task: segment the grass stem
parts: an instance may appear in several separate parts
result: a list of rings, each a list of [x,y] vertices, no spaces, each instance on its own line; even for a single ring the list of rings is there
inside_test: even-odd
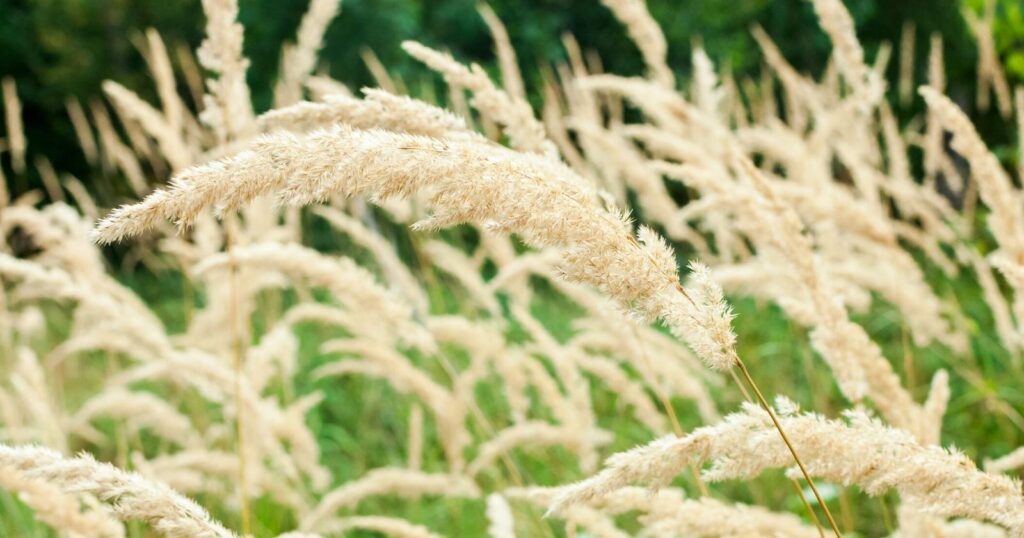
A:
[[[737,355],[736,362],[738,367],[747,382],[756,395],[758,401],[762,407],[768,414],[812,491],[817,501],[822,508],[831,527],[837,538],[842,536],[837,524],[828,507],[821,496],[815,484],[798,455],[772,409],[768,404],[759,388],[750,375],[743,361]]]

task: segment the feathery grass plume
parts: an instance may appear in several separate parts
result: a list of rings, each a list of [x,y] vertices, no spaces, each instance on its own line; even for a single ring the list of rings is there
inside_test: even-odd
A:
[[[40,269],[39,273],[50,272],[43,280],[58,280],[63,283],[54,286],[63,290],[50,297],[57,300],[70,299],[88,304],[105,305],[121,303],[121,308],[130,310],[133,316],[137,316],[140,325],[147,324],[160,325],[158,318],[143,304],[142,300],[117,282],[106,273],[102,256],[88,241],[89,223],[74,209],[67,205],[58,203],[47,206],[40,211],[27,206],[17,206],[9,208],[0,215],[0,234],[6,234],[16,231],[27,235],[38,251],[31,260],[9,259],[11,263],[23,268],[14,270],[15,281],[20,273],[31,276],[34,272],[27,269],[35,266]],[[26,288],[24,295],[16,295],[20,300],[29,301],[47,297],[43,294]],[[115,309],[111,308],[108,313],[116,315]]]
[[[608,167],[601,170],[604,175],[611,169],[637,196],[639,208],[645,212],[649,222],[664,227],[667,235],[672,239],[693,244],[701,254],[709,251],[703,237],[688,226],[682,219],[678,218],[678,208],[668,191],[661,176],[645,165],[643,156],[635,147],[622,137],[596,124],[569,119],[568,125],[578,136],[588,138],[591,142],[585,153],[589,158],[598,151],[608,159]]]
[[[983,111],[988,111],[990,104],[990,92],[996,95],[998,109],[1003,118],[1009,119],[1013,111],[1013,107],[1010,89],[1002,66],[999,60],[993,32],[997,8],[995,0],[986,0],[982,18],[968,8],[964,7],[964,16],[969,26],[976,36],[978,51],[977,84],[977,107]]]
[[[505,454],[516,448],[533,449],[554,446],[564,446],[577,453],[582,453],[591,448],[611,443],[612,436],[609,432],[596,429],[584,432],[572,426],[560,426],[540,421],[526,421],[501,430],[493,437],[479,446],[477,455],[466,468],[467,475],[475,477],[488,468]],[[580,466],[587,467],[584,459]]]
[[[648,317],[663,319],[677,337],[687,341],[705,337],[710,344],[701,349],[722,351],[702,358],[718,369],[734,361],[714,335],[693,334],[695,310],[703,307],[688,300],[681,292],[674,255],[669,247],[655,233],[643,229],[637,242],[625,217],[605,210],[587,181],[559,163],[493,146],[469,142],[446,141],[375,130],[366,131],[337,126],[305,137],[283,134],[264,135],[252,150],[190,170],[175,178],[170,190],[158,190],[140,204],[119,208],[97,226],[95,238],[104,243],[139,234],[166,217],[187,226],[204,207],[220,204],[227,211],[256,196],[275,191],[288,203],[302,204],[340,194],[348,196],[365,193],[384,198],[426,190],[433,193],[434,214],[414,226],[420,229],[440,228],[467,221],[486,224],[492,228],[520,234],[527,243],[538,247],[558,246],[564,249],[563,267],[570,279],[595,285]],[[272,164],[264,160],[273,155]]]
[[[959,218],[949,201],[935,193],[933,189],[914,181],[907,153],[907,144],[903,139],[895,115],[884,101],[879,109],[882,134],[888,161],[886,172],[891,179],[879,182],[879,187],[897,204],[901,211],[920,219],[922,230],[939,242],[954,243],[957,236],[953,228]],[[898,235],[908,235],[900,228],[904,223],[894,220],[893,225]],[[939,140],[939,150],[941,154],[941,126],[934,124],[938,128]],[[950,226],[946,221],[953,221]]]
[[[355,508],[361,500],[371,496],[394,495],[410,499],[430,495],[476,498],[480,495],[479,489],[471,479],[460,475],[431,473],[398,468],[377,468],[357,480],[346,483],[323,496],[313,510],[300,517],[299,529],[305,531],[337,532],[332,529],[337,518],[334,514],[344,508]]]
[[[568,429],[582,430],[581,425],[587,423],[579,419],[580,409],[574,403],[569,396],[563,393],[556,377],[547,370],[539,359],[528,354],[524,353],[516,358],[522,361],[521,366],[525,372],[533,389],[536,391],[539,403],[548,408],[555,421],[564,425]],[[516,433],[510,431],[506,435],[510,437],[515,437]],[[577,443],[573,446],[582,447],[581,443]],[[593,462],[595,466],[598,462],[596,458]],[[548,424],[538,421],[532,421],[541,424]]]
[[[237,489],[239,454],[232,452],[197,448],[184,450],[170,454],[159,455],[147,460],[139,453],[133,453],[131,460],[134,467],[143,477],[161,482],[183,494],[198,494],[229,495]],[[258,468],[250,476],[256,487],[253,491],[257,493],[265,492],[276,501],[299,512],[309,509],[308,503],[281,483],[280,478]]]
[[[873,342],[861,326],[851,322],[842,304],[837,301],[828,275],[822,269],[820,260],[814,255],[810,239],[804,235],[802,223],[792,208],[780,200],[761,172],[747,159],[739,159],[736,163],[741,174],[748,180],[759,195],[752,207],[752,213],[765,230],[764,240],[780,252],[792,266],[808,295],[809,305],[814,308],[816,323],[811,335],[811,343],[832,369],[841,390],[847,398],[858,404],[867,395],[890,424],[920,435],[922,408],[914,402],[878,346]]]
[[[725,130],[716,122],[710,121],[680,95],[671,90],[662,88],[644,79],[635,77],[629,78],[612,75],[591,75],[576,81],[577,86],[586,90],[599,91],[621,95],[641,110],[651,121],[667,131],[678,133],[686,133],[688,123],[703,120],[700,125],[716,135],[715,130]]]
[[[186,447],[199,442],[199,437],[190,420],[166,401],[151,393],[125,390],[114,386],[91,398],[80,406],[70,420],[69,430],[97,444],[103,444],[103,435],[91,427],[90,422],[100,416],[116,417],[124,419],[134,431],[147,428],[164,440]]]
[[[17,397],[20,408],[25,416],[31,418],[32,439],[39,440],[64,452],[68,451],[67,433],[63,427],[65,420],[65,414],[61,408],[35,352],[27,347],[21,346],[14,350],[15,362],[8,376],[13,395]]]
[[[674,506],[658,507],[642,519],[650,522],[645,530],[648,536],[736,536],[783,536],[795,538],[812,538],[821,534],[813,527],[803,524],[800,519],[790,514],[773,512],[757,506],[734,503],[729,504],[709,497],[703,497],[699,499],[684,500]],[[649,495],[647,491],[642,491],[637,488],[627,488],[613,494],[610,500],[614,503],[620,495],[632,497],[636,503],[637,497]]]
[[[920,442],[924,445],[939,445],[941,440],[942,421],[946,412],[950,397],[949,377],[947,371],[939,369],[933,376],[927,399],[923,405],[924,422],[921,429]]]
[[[544,101],[541,113],[543,122],[549,135],[560,151],[563,159],[581,174],[589,176],[595,175],[593,163],[585,161],[574,143],[569,137],[563,116],[567,108],[583,108],[592,116],[596,113],[594,101],[588,93],[579,91],[571,82],[572,76],[568,72],[568,68],[563,66],[557,74],[548,70],[543,70],[543,90]],[[569,45],[575,43],[568,37],[564,37],[571,59],[575,56],[573,48]],[[558,77],[567,84],[560,87]]]
[[[903,139],[895,116],[889,106],[884,102],[879,109],[882,134],[888,161],[886,172],[890,179],[879,183],[879,187],[906,216],[906,220],[919,220],[920,228],[901,221],[893,221],[893,230],[898,236],[916,244],[951,277],[957,274],[958,268],[939,247],[939,243],[954,244],[957,238],[955,226],[959,225],[957,215],[948,201],[930,188],[914,181],[907,153],[907,146]]]
[[[360,529],[382,534],[386,536],[397,538],[441,538],[441,536],[420,525],[414,524],[403,519],[384,516],[348,516],[331,520],[324,524],[324,532],[330,534],[343,533],[347,531]]]
[[[654,433],[659,434],[667,432],[669,427],[665,418],[655,403],[648,395],[643,384],[637,382],[630,378],[614,360],[598,356],[583,356],[579,362],[579,367],[584,371],[601,380],[608,389],[615,393],[622,403],[633,407],[633,413],[637,420]]]
[[[355,315],[346,309],[322,303],[306,301],[290,307],[285,313],[280,322],[282,326],[294,327],[301,323],[310,323],[322,325],[326,327],[335,327],[343,329],[351,334],[364,334],[360,331],[366,324],[354,319]],[[373,330],[368,330],[367,334],[373,334]]]
[[[533,340],[530,352],[536,356],[544,356],[550,360],[554,369],[554,375],[565,387],[564,412],[553,408],[553,413],[562,425],[579,433],[581,441],[575,445],[576,451],[581,460],[581,466],[585,468],[595,468],[599,460],[595,450],[596,445],[587,442],[598,438],[590,433],[596,426],[596,418],[593,411],[593,404],[587,380],[581,375],[579,364],[581,357],[574,356],[573,349],[562,346],[546,328],[531,314],[526,306],[514,303],[510,308],[512,318]],[[540,362],[531,362],[533,367],[537,373],[544,371],[540,366]],[[561,395],[556,385],[553,389],[557,396],[551,399],[561,400]]]
[[[159,144],[161,154],[174,169],[178,170],[193,164],[193,155],[183,138],[179,129],[157,110],[140,98],[133,92],[113,81],[108,80],[103,83],[103,89],[122,116],[135,121]]]
[[[366,336],[377,336],[378,340],[389,342],[399,340],[425,351],[430,351],[436,348],[428,332],[412,318],[412,308],[406,305],[393,293],[379,285],[373,275],[348,258],[332,258],[297,244],[257,243],[233,249],[232,254],[220,253],[207,257],[193,268],[194,274],[199,275],[215,270],[222,270],[232,263],[245,267],[249,266],[280,271],[293,277],[307,279],[311,284],[327,288],[337,300],[346,305],[351,311],[373,316],[381,325],[376,332]]]
[[[479,136],[469,130],[463,119],[443,109],[403,96],[394,95],[383,90],[364,88],[362,92],[366,98],[361,99],[340,95],[328,95],[319,103],[302,102],[286,107],[272,110],[257,118],[257,126],[261,132],[269,132],[281,129],[301,133],[342,123],[363,129],[377,128],[436,137],[470,137]]]
[[[314,101],[322,101],[328,96],[335,95],[351,97],[353,92],[343,83],[333,79],[325,75],[316,75],[308,78],[305,83],[306,90],[308,89]]]
[[[29,480],[42,480],[67,493],[88,493],[109,504],[113,514],[124,520],[140,519],[149,523],[156,532],[169,538],[236,538],[235,534],[213,520],[206,511],[197,504],[159,483],[151,482],[134,473],[122,471],[109,464],[97,462],[91,455],[83,454],[73,458],[66,458],[57,452],[49,449],[33,446],[14,447],[0,444],[0,465],[15,469]]]
[[[685,346],[681,346],[674,340],[653,329],[637,326],[635,321],[620,315],[615,318],[591,324],[577,324],[584,332],[574,337],[570,343],[591,353],[603,353],[618,358],[636,370],[647,386],[654,390],[656,395],[662,393],[667,397],[677,395],[693,400],[702,419],[708,422],[715,422],[720,419],[716,406],[709,393],[708,387],[721,385],[721,379],[710,370],[700,369],[700,365],[690,363],[697,362]],[[649,355],[663,355],[671,360],[652,361]]]
[[[515,51],[505,27],[490,6],[485,3],[477,4],[477,10],[487,26],[494,40],[495,50],[502,76],[502,86],[512,99],[526,100],[526,91],[519,68]]]
[[[709,117],[718,118],[724,103],[724,97],[723,90],[720,86],[713,64],[702,47],[695,47],[692,56],[692,63],[694,71],[694,78],[692,86],[693,100],[697,107]]]
[[[50,367],[57,367],[75,355],[96,351],[102,352],[110,356],[124,356],[140,362],[151,362],[159,360],[157,356],[152,355],[148,350],[140,349],[136,341],[132,338],[123,334],[119,331],[94,331],[84,334],[73,335],[50,351],[46,358],[46,364]]]
[[[216,74],[217,78],[207,78],[207,93],[204,97],[203,108],[200,119],[216,133],[216,139],[221,142],[247,137],[251,130],[253,119],[253,114],[249,88],[246,81],[246,72],[250,62],[243,56],[243,27],[236,20],[238,16],[238,0],[203,0],[202,4],[207,20],[205,39],[196,52],[200,63],[204,68]]]
[[[16,84],[13,78],[8,76],[3,78],[0,84],[2,88],[8,147],[11,157],[11,165],[16,175],[25,173],[26,162],[25,157],[27,145],[23,124],[21,104],[17,92]]]
[[[80,147],[87,161],[91,165],[96,165],[98,158],[98,150],[97,143],[90,124],[78,100],[73,98],[70,98],[65,101],[65,106],[70,120]]]
[[[900,105],[905,108],[910,104],[913,98],[914,82],[914,67],[916,36],[916,24],[912,21],[905,21],[902,27],[900,40],[899,51],[900,55],[898,87],[898,92]]]
[[[128,145],[139,160],[144,159],[156,176],[162,176],[167,174],[165,161],[160,154],[159,146],[154,144],[138,120],[130,116],[124,107],[113,106]]]
[[[264,397],[256,392],[240,370],[236,371],[232,363],[216,356],[192,349],[172,351],[158,363],[146,364],[123,371],[111,379],[112,384],[125,384],[142,381],[158,381],[193,388],[207,401],[221,407],[225,417],[224,425],[234,427],[236,413],[262,419],[245,421],[243,441],[237,449],[247,462],[264,462],[268,470],[273,472],[282,485],[300,485],[308,476],[316,488],[322,480],[323,469],[317,464],[316,447],[309,442],[314,437],[306,431],[301,415],[319,398],[316,394],[300,399],[287,408],[282,408],[275,399]],[[246,487],[251,486],[252,474],[246,474]],[[296,458],[289,457],[290,450],[295,452]]]
[[[530,360],[522,350],[511,349],[507,352],[500,354],[494,359],[493,368],[502,381],[502,389],[510,410],[512,423],[521,423],[525,421],[530,409],[531,402],[527,392],[529,385],[529,380],[523,364],[530,364]]]
[[[1014,185],[1009,175],[979,136],[973,124],[956,104],[933,88],[922,86],[919,91],[942,127],[952,134],[952,147],[970,163],[972,177],[978,184],[981,198],[992,211],[986,222],[999,244],[1001,253],[993,259],[1017,291],[1017,296],[1024,295],[1024,282],[1014,278],[1007,271],[1024,263],[1024,210],[1017,201],[1021,193]],[[1023,312],[1017,310],[1018,316]]]
[[[1017,481],[980,472],[966,456],[935,446],[921,446],[908,433],[888,427],[860,411],[846,411],[845,420],[830,420],[813,413],[800,413],[793,402],[781,399],[775,406],[786,430],[799,447],[809,470],[814,475],[846,485],[857,485],[870,495],[880,495],[893,488],[905,499],[912,499],[933,514],[942,517],[965,517],[998,523],[1017,535],[1024,531],[1024,501]],[[663,486],[685,470],[689,462],[712,462],[712,467],[703,473],[709,481],[755,477],[768,468],[786,467],[792,459],[777,436],[766,412],[752,404],[744,404],[743,410],[728,416],[721,424],[699,428],[686,437],[667,437],[609,458],[604,471],[575,485],[563,489],[550,505],[550,512],[556,514],[573,505],[594,502],[631,483],[643,483],[656,488]]]
[[[675,86],[675,78],[667,62],[667,42],[661,29],[648,10],[645,0],[602,0],[603,3],[625,27],[629,36],[640,52],[648,69],[648,77],[658,85],[670,89]]]
[[[751,29],[751,33],[764,55],[766,64],[776,73],[785,91],[784,96],[785,110],[787,122],[794,130],[801,131],[806,128],[810,116],[824,108],[820,102],[820,96],[813,84],[797,71],[786,59],[778,47],[763,28],[756,25]],[[772,110],[775,106],[774,93],[770,102],[767,95],[765,99]],[[768,88],[772,88],[771,78],[766,78],[762,84]]]
[[[231,481],[230,491],[234,490],[233,482],[238,480],[239,455],[229,452],[201,448],[183,450],[170,454],[160,454],[148,459],[138,452],[131,453],[131,462],[136,471],[144,478],[160,482],[184,495],[193,495],[201,493],[224,494],[229,490],[220,486],[224,479]]]
[[[264,413],[260,418],[267,420],[270,433],[287,445],[287,452],[283,454],[272,454],[272,456],[284,456],[308,478],[313,491],[318,492],[325,490],[330,481],[330,472],[320,464],[320,450],[316,437],[306,424],[306,415],[324,399],[324,394],[318,390],[304,395],[287,404],[280,412]]]
[[[252,384],[255,390],[262,392],[275,378],[289,380],[294,377],[298,368],[298,340],[292,330],[292,326],[287,319],[284,323],[279,323],[264,333],[257,344],[247,349],[245,354],[244,367],[246,376]]]
[[[468,256],[460,250],[446,242],[437,240],[431,240],[422,245],[423,252],[428,258],[431,265],[453,277],[467,293],[471,301],[495,318],[501,315],[502,308],[497,299],[488,289],[487,285]]]
[[[794,515],[770,511],[760,507],[735,503],[726,503],[706,496],[699,499],[685,499],[681,490],[673,488],[666,488],[655,491],[639,487],[623,487],[610,492],[603,497],[594,499],[590,507],[612,517],[639,511],[637,521],[644,527],[639,536],[694,536],[705,537],[778,536],[809,538],[818,537],[819,533],[812,527],[805,525]],[[514,499],[524,498],[539,506],[547,507],[567,486],[547,487],[512,488],[505,490],[505,494]]]
[[[828,35],[833,44],[833,55],[838,69],[858,97],[858,107],[872,107],[884,96],[885,82],[865,64],[863,48],[857,38],[853,19],[841,0],[814,0],[813,4],[819,23]]]
[[[107,169],[116,167],[124,174],[133,192],[140,196],[150,191],[138,160],[133,151],[124,144],[114,127],[105,105],[98,101],[92,101],[90,105],[91,114],[99,136],[101,162]]]
[[[72,537],[91,538],[122,538],[125,534],[123,525],[101,509],[94,508],[83,510],[81,499],[74,493],[62,491],[56,486],[44,481],[27,479],[22,473],[11,467],[0,467],[0,487],[17,496],[17,498],[32,510],[35,517],[53,529]]]
[[[722,289],[711,277],[708,268],[700,262],[690,262],[690,271],[689,280],[692,284],[685,289],[687,298],[694,302],[696,307],[690,318],[695,327],[686,333],[691,335],[690,343],[697,355],[714,369],[725,370],[737,363],[735,348],[736,336],[732,329],[731,323],[734,316],[730,306],[726,303]]]
[[[938,526],[939,532],[946,538],[1005,538],[1008,534],[1000,527],[971,520],[955,520],[943,523]],[[933,531],[937,527],[932,527]]]
[[[992,314],[995,331],[1005,349],[1011,352],[1016,352],[1020,350],[1022,342],[1011,315],[1011,310],[996,278],[994,269],[986,258],[972,249],[965,249],[967,261],[972,267],[984,300]]]
[[[503,126],[508,136],[511,147],[520,151],[535,153],[554,159],[558,157],[557,149],[547,137],[542,124],[536,119],[530,106],[524,99],[514,97],[494,84],[480,66],[474,64],[468,68],[455,60],[449,54],[440,52],[413,41],[404,41],[402,45],[403,50],[435,71],[443,75],[449,86],[466,88],[473,93],[473,105],[486,117]]]
[[[184,127],[186,121],[194,121],[194,119],[183,103],[177,91],[177,84],[169,56],[165,45],[158,31],[152,27],[146,30],[146,37],[148,45],[148,52],[145,57],[157,90],[163,111],[163,116],[173,133],[180,135]]]
[[[583,506],[577,506],[570,509],[569,513],[565,515],[566,523],[566,535],[573,536],[578,533],[599,538],[629,538],[629,535],[618,528],[612,518],[596,510]]]
[[[301,100],[301,90],[306,80],[314,70],[318,53],[323,44],[324,36],[327,28],[340,9],[341,0],[311,0],[307,11],[301,20],[294,44],[285,44],[282,51],[278,78],[274,92],[275,107],[286,106]]]

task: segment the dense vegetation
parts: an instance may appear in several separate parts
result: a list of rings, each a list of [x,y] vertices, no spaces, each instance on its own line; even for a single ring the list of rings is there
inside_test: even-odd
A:
[[[4,128],[0,157],[0,536],[85,537],[568,536],[887,536],[912,537],[1023,536],[1024,385],[1024,15],[1018,2],[755,1],[686,3],[628,0],[469,3],[382,1],[22,2],[0,0]]]

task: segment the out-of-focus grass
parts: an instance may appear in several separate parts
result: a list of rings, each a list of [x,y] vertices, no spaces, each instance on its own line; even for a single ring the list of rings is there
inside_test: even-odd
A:
[[[868,312],[853,316],[876,341],[919,401],[925,397],[932,374],[941,367],[951,373],[952,395],[943,431],[943,445],[955,445],[977,460],[1002,454],[1024,442],[1020,412],[1024,407],[1024,394],[1014,389],[1024,382],[1019,360],[1009,357],[986,327],[992,327],[991,317],[970,272],[950,280],[930,271],[929,277],[942,297],[956,301],[966,317],[971,344],[968,356],[958,356],[938,344],[923,348],[912,347],[898,311],[878,300]],[[385,381],[356,377],[313,379],[312,370],[339,357],[320,354],[319,343],[340,335],[319,325],[299,325],[301,369],[295,380],[295,394],[323,391],[325,398],[310,414],[307,421],[319,439],[323,463],[334,473],[335,485],[357,478],[376,466],[405,466],[408,418],[413,399],[395,392]],[[828,367],[809,347],[806,331],[788,320],[776,306],[752,299],[732,297],[739,350],[766,396],[784,395],[806,408],[832,417],[848,405],[839,394]],[[480,501],[429,498],[413,502],[387,497],[367,499],[351,512],[360,514],[389,513],[453,536],[484,535],[487,525]],[[167,325],[170,332],[183,331],[193,304],[202,304],[201,292],[189,288],[182,276],[172,271],[155,275],[138,272],[123,278]],[[843,530],[855,529],[858,536],[875,536],[890,533],[895,523],[894,497],[869,498],[856,489],[819,483]],[[713,496],[806,515],[790,481],[778,470],[748,482],[736,481],[709,485]],[[561,448],[514,451],[510,458],[527,483],[551,485],[584,478],[573,456]],[[606,455],[650,440],[651,436],[619,403],[615,394],[595,384],[593,400],[600,427],[613,431],[615,439],[605,450]],[[534,298],[533,314],[562,342],[572,334],[571,323],[579,308],[541,284]],[[4,536],[46,537],[51,535],[13,495],[0,492],[0,532]],[[107,373],[116,366],[109,358],[91,355],[75,359],[83,376],[74,384],[76,391],[64,396],[75,402],[99,390]],[[295,520],[267,497],[254,500],[254,533],[267,537],[293,528]],[[495,424],[509,422],[500,384],[492,379],[477,390],[481,411]],[[464,301],[442,274],[433,274],[429,291],[435,313],[457,310]],[[427,471],[445,470],[429,412],[425,414],[425,450],[422,464]],[[537,534],[565,535],[556,522],[541,519],[541,511],[516,503],[517,515]],[[723,414],[738,407],[744,396],[729,376],[713,394]],[[222,498],[197,498],[228,525],[238,528],[238,514],[226,508]],[[702,425],[691,403],[676,399],[673,403],[683,428],[688,431]],[[450,382],[437,357],[413,357],[414,362],[440,383]],[[479,477],[487,489],[515,485],[501,466]],[[126,465],[129,461],[116,445],[98,450],[99,455]],[[155,454],[153,440],[144,437],[126,440],[129,447]],[[446,349],[445,358],[457,366],[466,364],[458,349]],[[675,481],[692,495],[698,495],[691,477],[683,475]],[[470,417],[468,426],[478,440],[486,437],[483,426]],[[284,307],[296,300],[290,293],[272,299]],[[58,335],[64,321],[59,312],[50,317]],[[112,422],[99,425],[116,438],[118,425]],[[134,537],[150,536],[135,524],[129,534]],[[506,336],[515,341],[520,330],[512,323]],[[268,321],[259,315],[252,320],[259,330]]]

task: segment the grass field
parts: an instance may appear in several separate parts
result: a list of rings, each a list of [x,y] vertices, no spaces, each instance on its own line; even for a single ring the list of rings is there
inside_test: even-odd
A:
[[[1024,536],[1024,498],[1016,476],[1023,462],[1024,215],[1019,148],[989,150],[963,105],[945,96],[941,38],[933,39],[927,80],[894,81],[890,86],[919,85],[926,113],[907,119],[895,114],[884,78],[886,54],[868,62],[847,9],[840,0],[814,0],[814,11],[834,47],[830,67],[817,78],[794,70],[760,27],[753,31],[767,62],[761,80],[735,76],[696,47],[689,79],[680,81],[666,60],[666,38],[639,0],[604,0],[645,60],[644,78],[605,74],[594,54],[566,36],[566,63],[543,67],[546,84],[527,95],[509,37],[492,11],[480,10],[495,39],[500,77],[413,41],[402,48],[444,79],[450,93],[443,103],[403,93],[402,84],[368,58],[382,88],[355,92],[316,71],[317,52],[338,0],[315,0],[284,52],[273,110],[258,114],[252,108],[235,1],[206,0],[207,37],[194,59],[204,72],[170,56],[155,31],[142,48],[158,100],[151,103],[113,81],[104,86],[109,100],[69,114],[83,151],[107,183],[101,188],[58,173],[25,146],[15,82],[5,78],[4,169],[42,188],[0,199],[0,535],[89,537],[566,536],[935,536]],[[1012,90],[990,48],[995,11],[968,15],[979,39],[981,88],[1007,128],[1024,132],[1024,89]]]

